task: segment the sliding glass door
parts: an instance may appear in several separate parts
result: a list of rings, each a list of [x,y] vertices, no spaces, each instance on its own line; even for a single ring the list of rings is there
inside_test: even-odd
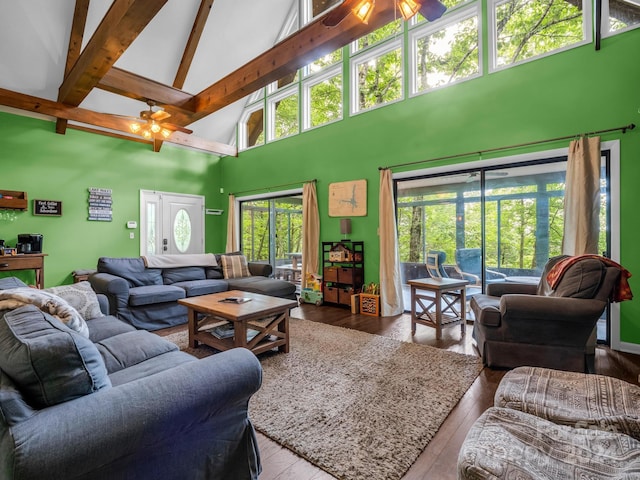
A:
[[[403,281],[429,276],[427,262],[436,257],[442,261],[441,269],[447,276],[469,280],[468,296],[472,296],[486,289],[486,285],[493,282],[519,282],[538,283],[543,267],[549,258],[561,254],[564,219],[563,208],[567,157],[540,160],[396,180],[398,229]],[[609,256],[610,214],[608,160],[605,154],[602,161],[599,253]],[[598,328],[598,339],[608,343],[609,333],[608,325],[604,317]],[[405,304],[409,309],[408,288],[405,288]],[[429,252],[439,252],[438,256],[428,256]]]
[[[240,201],[241,233],[241,248],[249,261],[268,263],[272,265],[275,276],[288,279],[298,283],[300,266],[298,262],[302,246],[302,195]]]

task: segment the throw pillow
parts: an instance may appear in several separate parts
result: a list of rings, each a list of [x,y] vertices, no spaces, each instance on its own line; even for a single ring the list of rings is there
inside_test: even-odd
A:
[[[247,261],[245,255],[221,255],[221,261],[223,270],[224,278],[227,279],[239,278],[251,276],[248,267]]]
[[[112,386],[111,385],[104,362],[96,346],[89,340],[81,336],[50,315],[30,304],[5,313],[0,322],[0,369],[6,373],[23,393],[30,404],[37,408],[43,408],[71,400]]]
[[[62,298],[47,291],[30,288],[16,288],[0,291],[0,310],[12,310],[27,305],[32,305],[49,314],[55,317],[67,326],[87,338],[89,337],[89,331],[86,323],[83,317],[70,305]]]
[[[44,290],[60,297],[68,303],[86,320],[104,316],[100,308],[98,297],[88,281],[83,281],[77,283],[48,288]]]

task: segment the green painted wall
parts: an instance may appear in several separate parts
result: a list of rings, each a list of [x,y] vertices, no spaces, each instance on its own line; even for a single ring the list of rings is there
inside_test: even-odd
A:
[[[603,40],[601,50],[596,52],[591,44],[442,89],[366,113],[346,118],[339,122],[243,152],[236,158],[222,158],[222,170],[226,192],[232,192],[316,178],[321,219],[321,241],[339,239],[339,219],[327,217],[328,185],[333,182],[365,178],[368,182],[368,216],[352,218],[352,239],[365,241],[366,281],[378,281],[379,262],[378,215],[379,167],[569,135],[621,126],[634,122],[640,126],[640,64],[637,60],[640,44],[640,29]],[[621,202],[621,240],[622,264],[640,277],[640,250],[636,247],[640,233],[636,209],[640,202],[640,190],[637,185],[640,174],[640,127],[624,135],[617,133],[602,137],[603,141],[619,138],[621,142],[622,197]],[[622,304],[621,339],[627,342],[640,343],[640,301]],[[545,144],[541,150],[568,146],[566,141],[559,144]],[[640,285],[634,276],[630,284],[638,293]],[[507,154],[524,153],[514,149]],[[477,161],[477,156],[462,160]],[[426,163],[412,168],[426,168]]]
[[[17,219],[12,222],[0,219],[0,238],[14,247],[19,233],[40,233],[44,235],[45,265],[45,285],[50,286],[72,282],[71,272],[76,269],[95,268],[99,256],[139,256],[139,228],[135,230],[135,239],[130,239],[126,223],[129,219],[139,221],[139,193],[141,189],[205,195],[208,208],[226,208],[226,198],[220,194],[219,157],[164,144],[160,153],[153,153],[148,145],[69,129],[65,135],[55,134],[55,123],[0,112],[0,189],[26,191],[29,201],[29,211],[17,213]],[[113,222],[88,221],[88,187],[112,188],[113,192]],[[222,240],[225,227],[221,216],[206,216],[206,250],[217,252],[223,248]],[[33,199],[60,200],[63,204],[63,215],[59,217],[33,216]],[[33,283],[33,272],[23,272],[19,276]]]
[[[640,125],[640,62],[636,62],[640,45],[640,29],[603,40],[600,52],[588,45],[442,89],[343,120],[330,125],[241,153],[238,158],[216,157],[165,145],[157,155],[144,145],[72,130],[64,136],[55,135],[53,123],[0,113],[0,189],[25,190],[30,198],[63,200],[63,216],[59,218],[35,217],[30,211],[18,214],[16,222],[0,221],[0,237],[13,244],[18,233],[43,233],[45,238],[47,286],[70,282],[73,269],[94,267],[99,256],[138,256],[138,230],[135,240],[129,240],[126,220],[138,220],[140,188],[206,195],[206,207],[227,209],[227,193],[317,178],[322,241],[339,239],[339,219],[327,217],[328,183],[365,178],[368,182],[368,216],[353,218],[352,238],[366,241],[366,281],[378,281],[378,167],[621,126],[633,122]],[[621,241],[622,263],[634,274],[630,286],[639,291],[640,251],[636,246],[640,235],[636,209],[640,202],[640,127],[630,133],[605,135],[602,140],[621,139]],[[113,188],[114,221],[110,223],[87,222],[87,187]],[[622,303],[621,340],[640,344],[640,301]],[[222,251],[226,241],[226,215],[206,217],[206,251]],[[544,150],[568,145],[564,142],[540,147]],[[524,153],[515,149],[508,154]]]

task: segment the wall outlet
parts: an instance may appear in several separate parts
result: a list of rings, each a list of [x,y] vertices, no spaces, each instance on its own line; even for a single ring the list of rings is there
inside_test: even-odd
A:
[[[130,232],[129,234],[129,238],[132,239],[136,238],[135,237],[135,233],[134,232]]]

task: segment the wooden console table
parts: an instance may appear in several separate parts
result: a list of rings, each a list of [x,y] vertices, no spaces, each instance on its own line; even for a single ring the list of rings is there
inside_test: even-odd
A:
[[[443,327],[461,325],[461,334],[465,335],[466,323],[466,286],[470,281],[445,278],[426,278],[407,281],[411,288],[411,333],[415,335],[416,323],[436,328],[436,339],[441,339]],[[458,302],[458,308],[455,307]]]
[[[44,254],[28,254],[6,255],[0,256],[0,272],[24,270],[35,270],[35,275],[36,287],[40,289],[44,289],[44,258],[48,254]]]

